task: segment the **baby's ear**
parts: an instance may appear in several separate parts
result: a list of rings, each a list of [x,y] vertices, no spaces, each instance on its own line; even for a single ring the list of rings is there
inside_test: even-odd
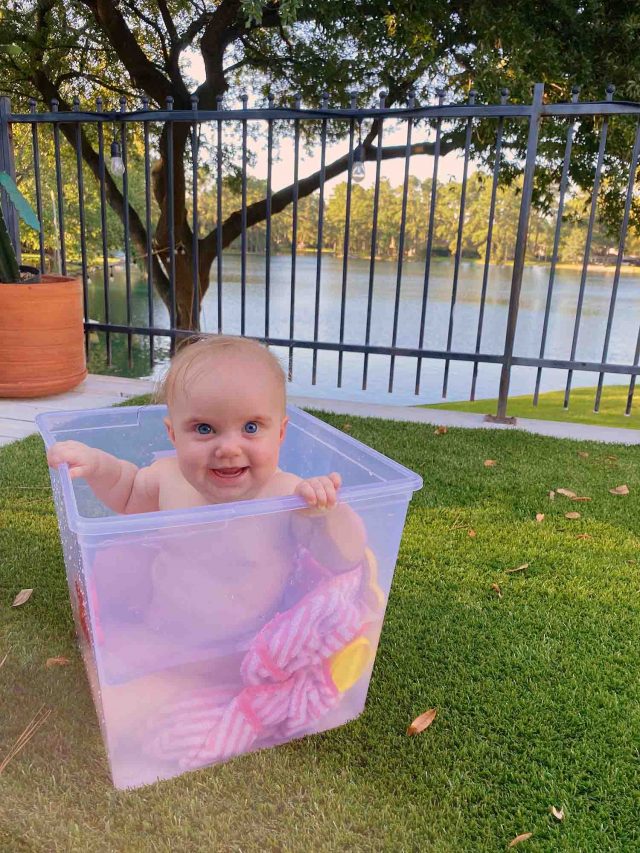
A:
[[[169,417],[164,417],[163,422],[167,430],[168,436],[172,444],[175,446],[175,433],[173,428],[172,423]]]
[[[289,422],[289,417],[284,417],[281,423],[280,432],[280,442],[282,443],[285,437],[287,426]]]

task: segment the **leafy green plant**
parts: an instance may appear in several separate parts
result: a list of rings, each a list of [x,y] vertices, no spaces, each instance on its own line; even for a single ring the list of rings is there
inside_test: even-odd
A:
[[[1,205],[0,208],[0,283],[20,282],[20,269],[4,218]],[[5,172],[0,172],[0,185],[5,191],[9,199],[14,206],[21,219],[29,226],[37,231],[41,230],[37,216],[28,202],[17,187],[9,174]]]

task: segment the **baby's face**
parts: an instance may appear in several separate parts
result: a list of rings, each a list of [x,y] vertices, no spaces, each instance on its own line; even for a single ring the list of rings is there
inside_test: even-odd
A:
[[[169,436],[176,449],[179,467],[186,480],[211,504],[258,498],[277,470],[280,446],[284,437],[287,420],[283,412],[282,387],[267,365],[233,354],[225,354],[196,365],[187,377],[186,387],[176,387],[166,422]]]

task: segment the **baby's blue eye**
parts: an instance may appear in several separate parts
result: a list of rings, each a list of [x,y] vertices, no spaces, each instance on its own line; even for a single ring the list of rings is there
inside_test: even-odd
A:
[[[253,434],[257,433],[258,429],[258,425],[255,421],[250,421],[245,424],[244,428],[245,432],[249,434]]]
[[[196,425],[196,431],[200,434],[204,435],[211,434],[213,430],[209,424],[204,423],[200,423]]]

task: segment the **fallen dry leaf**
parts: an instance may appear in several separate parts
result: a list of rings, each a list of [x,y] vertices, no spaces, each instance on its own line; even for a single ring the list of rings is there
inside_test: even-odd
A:
[[[342,425],[342,430],[346,432],[350,432],[352,428],[351,424],[350,423],[346,423]]]
[[[471,529],[469,529],[468,532],[468,536],[471,538],[475,538],[477,534],[476,534],[475,530]]]
[[[573,501],[582,502],[586,502],[591,501],[591,497],[583,496],[576,496],[572,498]]]
[[[577,512],[569,512],[564,514],[567,519],[573,520],[577,519],[581,517],[581,514]]]
[[[581,533],[576,536],[577,539],[584,540],[590,539],[593,537],[589,534],[585,533]]]
[[[422,732],[432,724],[437,714],[437,708],[432,708],[420,715],[411,723],[407,729],[407,735],[414,735]]]
[[[554,818],[555,818],[559,821],[563,821],[565,816],[563,808],[558,809],[554,806],[550,806],[550,811]]]
[[[23,605],[31,596],[33,592],[33,589],[22,589],[17,595],[14,600],[12,604],[13,607],[17,607]]]
[[[508,847],[509,849],[514,847],[521,842],[527,840],[531,837],[533,833],[527,832],[528,833],[523,833],[517,836],[509,843]]]
[[[524,564],[520,565],[517,567],[509,569],[506,570],[507,573],[514,573],[526,570],[529,566],[529,562]]]
[[[51,668],[55,666],[65,666],[69,664],[70,660],[63,656],[59,656],[46,659],[46,668]]]
[[[492,583],[491,585],[491,589],[496,592],[498,598],[502,598],[503,596],[502,590],[501,590],[500,586],[496,583]]]
[[[555,491],[551,490],[550,492],[549,490],[548,496],[550,500],[554,500],[555,498]]]
[[[440,435],[445,434],[448,432],[448,428],[445,426],[439,426],[434,430],[434,434],[436,435]]]
[[[497,461],[495,460],[490,459],[486,459],[483,464],[484,464],[484,467],[493,467],[497,465]]]
[[[568,489],[561,488],[557,488],[559,489],[556,489],[556,493],[567,497],[573,499],[577,497],[576,493]]]
[[[617,461],[617,456],[615,455],[605,455],[604,459],[608,461]]]
[[[536,522],[541,522],[543,521],[545,517],[544,513],[537,513],[535,517]]]
[[[621,496],[629,494],[629,490],[628,485],[624,484],[608,490],[610,493],[616,495],[621,495]]]
[[[584,459],[589,457],[589,453],[584,451],[578,451],[578,455],[579,457]]]

